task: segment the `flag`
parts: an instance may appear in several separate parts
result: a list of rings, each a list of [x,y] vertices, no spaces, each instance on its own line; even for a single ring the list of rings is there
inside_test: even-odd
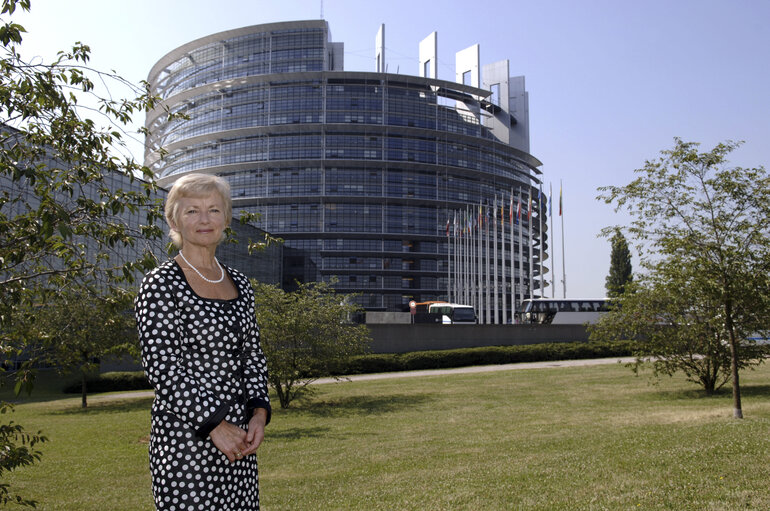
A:
[[[510,197],[509,208],[509,223],[513,223],[513,211],[514,207],[513,202],[514,204],[513,195],[513,189]]]
[[[516,215],[516,224],[519,224],[521,220],[521,195],[519,195],[518,200]]]
[[[562,191],[562,187],[560,182],[559,204],[559,216],[562,216],[563,208]]]
[[[532,195],[531,191],[530,191],[528,199],[528,209],[527,218],[529,222],[531,220],[532,208]]]
[[[552,217],[553,204],[552,189],[552,184],[549,183],[549,187],[548,208],[548,213],[549,217]]]
[[[448,217],[446,224],[446,236],[449,237],[450,220]]]
[[[501,198],[500,207],[500,217],[501,225],[504,225],[504,198]]]

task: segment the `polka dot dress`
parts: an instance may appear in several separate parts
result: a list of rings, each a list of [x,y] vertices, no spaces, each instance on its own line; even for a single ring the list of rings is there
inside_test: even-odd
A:
[[[270,406],[267,391],[267,367],[259,342],[259,332],[255,317],[253,290],[244,274],[225,268],[238,290],[238,297],[232,300],[209,299],[198,296],[189,285],[180,266],[172,258],[145,276],[135,303],[135,309],[145,371],[155,390],[149,452],[153,495],[158,510],[199,510],[242,511],[259,510],[257,459],[254,454],[232,463],[212,443],[208,435],[223,419],[245,428],[255,408],[266,408],[270,418]]]

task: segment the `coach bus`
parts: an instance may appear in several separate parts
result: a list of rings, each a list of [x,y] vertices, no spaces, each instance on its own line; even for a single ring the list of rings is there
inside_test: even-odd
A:
[[[516,314],[516,323],[521,324],[588,324],[596,323],[602,315],[608,311],[607,298],[599,299],[531,299],[523,300]]]
[[[430,301],[428,302],[421,302],[416,304],[416,309],[417,313],[426,313],[440,315],[441,319],[440,323],[445,324],[473,324],[477,323],[477,319],[475,309],[470,305],[457,304],[439,301]]]

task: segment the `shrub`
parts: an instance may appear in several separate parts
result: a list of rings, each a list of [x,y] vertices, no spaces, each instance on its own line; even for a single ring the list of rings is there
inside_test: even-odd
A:
[[[619,356],[631,356],[634,344],[632,341],[613,341],[611,342],[593,342],[547,343],[507,346],[496,346],[389,354],[371,354],[354,357],[347,365],[340,368],[338,374],[360,374],[409,370],[433,369],[526,362],[561,360],[570,360]]]
[[[143,371],[137,371],[129,372],[125,371],[119,372],[109,372],[87,378],[87,387],[89,392],[105,392],[116,391],[147,390],[152,388]],[[64,386],[63,393],[81,393],[81,383],[78,381]]]
[[[604,341],[598,342],[544,343],[539,344],[504,346],[494,346],[448,350],[422,351],[397,354],[369,354],[352,357],[348,363],[341,365],[334,371],[335,375],[380,373],[412,370],[453,368],[470,366],[558,360],[571,360],[620,356],[631,356],[634,345],[633,341]],[[98,392],[143,390],[152,388],[142,371],[132,372],[110,372],[88,378],[87,383],[89,392]],[[81,392],[80,381],[66,385],[63,391],[67,393],[77,393]]]

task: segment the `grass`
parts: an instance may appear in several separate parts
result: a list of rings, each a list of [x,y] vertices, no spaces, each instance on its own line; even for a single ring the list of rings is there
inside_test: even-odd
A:
[[[730,392],[707,398],[680,378],[665,379],[656,387],[619,365],[522,370],[505,372],[323,384],[314,398],[287,410],[276,410],[259,457],[263,510],[591,510],[646,509],[695,510],[770,509],[768,456],[770,452],[770,367],[743,373],[745,420],[733,420]],[[41,429],[51,438],[41,463],[12,474],[7,480],[23,495],[37,498],[41,509],[63,510],[152,509],[146,455],[150,398],[113,399],[92,397],[90,410],[81,411],[77,397],[19,404],[13,418],[29,429]]]

